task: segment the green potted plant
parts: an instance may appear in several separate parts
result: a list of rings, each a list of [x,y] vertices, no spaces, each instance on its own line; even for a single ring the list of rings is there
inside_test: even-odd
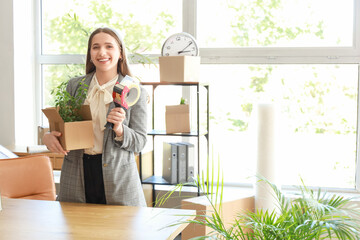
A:
[[[254,212],[249,211],[238,214],[230,228],[226,228],[221,216],[221,201],[223,193],[223,187],[221,178],[217,177],[217,184],[213,185],[214,180],[208,170],[205,178],[203,173],[201,178],[198,177],[195,186],[199,186],[201,190],[206,196],[212,206],[213,211],[204,215],[200,215],[194,220],[187,221],[187,223],[193,223],[205,226],[212,230],[211,235],[192,238],[195,239],[214,239],[249,240],[253,239],[260,240],[285,240],[340,239],[355,240],[360,238],[360,212],[358,207],[353,203],[351,198],[346,198],[340,195],[323,192],[319,189],[315,191],[310,189],[304,185],[298,186],[299,194],[294,198],[289,198],[273,184],[263,177],[258,176],[259,181],[263,181],[271,186],[278,209],[272,211],[266,210],[257,210]],[[157,200],[157,204],[161,205],[178,189],[184,185],[179,183],[176,188]]]
[[[94,137],[91,113],[89,105],[83,105],[84,99],[86,98],[87,86],[82,79],[78,88],[76,96],[71,96],[66,90],[67,82],[62,83],[51,92],[55,95],[55,107],[41,109],[48,119],[49,123],[50,131],[56,131],[61,132],[61,136],[59,138],[60,143],[65,150],[83,149],[93,147],[94,143]]]
[[[80,83],[76,96],[72,96],[66,91],[67,81],[60,83],[56,88],[51,91],[51,93],[55,98],[55,107],[58,108],[58,111],[64,122],[82,121],[83,119],[80,113],[81,108],[84,101],[86,97],[87,91],[87,86],[84,82],[85,77]]]

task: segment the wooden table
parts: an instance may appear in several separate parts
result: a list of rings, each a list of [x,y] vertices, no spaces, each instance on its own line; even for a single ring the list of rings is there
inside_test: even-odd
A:
[[[180,224],[175,226],[165,227],[186,220],[195,219],[192,215],[196,214],[194,210],[136,207],[108,205],[76,203],[69,203],[54,201],[28,200],[20,199],[10,199],[2,198],[2,211],[0,211],[0,238],[9,240],[14,239],[119,239],[134,240],[132,239],[151,240],[174,239],[188,224]]]

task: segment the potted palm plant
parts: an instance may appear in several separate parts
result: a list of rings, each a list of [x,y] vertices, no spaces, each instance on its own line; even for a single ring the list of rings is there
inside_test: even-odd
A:
[[[212,185],[214,178],[209,176],[209,170],[206,175],[202,174],[202,178],[198,177],[195,183],[207,197],[213,209],[213,211],[204,215],[200,215],[194,220],[187,221],[187,223],[193,223],[205,226],[212,230],[208,236],[197,237],[192,239],[211,239],[252,240],[287,240],[334,239],[353,240],[360,239],[360,212],[358,207],[353,203],[351,198],[346,198],[336,194],[331,194],[321,191],[321,189],[313,190],[304,185],[298,186],[299,194],[294,198],[289,198],[273,184],[266,179],[260,176],[257,177],[259,181],[263,181],[269,184],[274,194],[278,209],[272,211],[259,209],[254,212],[249,211],[238,214],[230,228],[226,228],[221,216],[221,202],[223,191],[222,180],[217,175],[217,184]],[[176,188],[157,200],[157,204],[161,205],[165,201],[178,189],[184,185],[179,183]]]

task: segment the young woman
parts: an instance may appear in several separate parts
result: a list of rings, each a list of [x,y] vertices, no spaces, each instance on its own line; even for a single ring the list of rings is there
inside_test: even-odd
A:
[[[44,135],[43,141],[50,151],[65,154],[61,172],[60,189],[57,200],[61,201],[127,205],[136,206],[146,206],[145,200],[134,157],[134,153],[142,150],[146,143],[147,109],[147,94],[145,89],[140,86],[141,95],[137,103],[126,110],[114,106],[112,95],[113,88],[117,80],[121,81],[125,75],[131,76],[126,56],[124,43],[115,30],[108,28],[98,28],[90,35],[87,53],[85,83],[89,86],[86,100],[84,104],[89,104],[92,114],[94,132],[95,138],[94,147],[90,149],[65,151],[59,143],[58,138],[62,133],[53,131]],[[72,95],[76,95],[79,83],[85,76],[70,79],[66,90]],[[114,124],[113,130],[104,127],[107,121]]]

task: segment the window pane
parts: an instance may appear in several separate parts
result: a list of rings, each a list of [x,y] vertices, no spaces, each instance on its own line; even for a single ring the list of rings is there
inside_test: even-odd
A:
[[[234,0],[223,1],[211,0],[198,0],[198,40],[201,47],[281,47],[345,47],[352,46],[353,34],[354,4],[354,0],[282,0],[278,1]]]
[[[69,64],[67,65],[43,65],[42,68],[43,83],[42,90],[43,88],[42,94],[43,92],[42,101],[42,108],[50,107],[54,107],[54,95],[50,93],[62,82],[67,81],[74,77],[79,76],[84,74],[84,65],[77,65]],[[45,121],[45,122],[47,126],[47,122]]]
[[[135,78],[142,82],[158,82],[160,77],[158,64],[152,63],[154,64],[131,64],[130,67],[132,73]]]
[[[324,65],[202,65],[202,77],[211,81],[210,108],[210,116],[211,146],[215,147],[216,157],[218,151],[225,174],[225,182],[252,182],[247,177],[254,176],[256,159],[256,139],[254,111],[258,103],[265,101],[273,102],[280,109],[281,133],[279,158],[280,162],[277,167],[280,172],[282,183],[288,185],[298,184],[301,176],[308,185],[328,187],[355,188],[356,131],[357,115],[358,65]]]
[[[86,54],[88,36],[96,27],[107,26],[118,29],[122,34],[127,47],[130,52],[160,53],[161,45],[169,35],[175,32],[180,32],[182,27],[182,0],[176,0],[171,1],[163,0],[154,1],[138,0],[124,1],[114,0],[94,0],[90,1],[80,0],[63,0],[54,2],[53,0],[42,0],[43,22],[43,54]]]

